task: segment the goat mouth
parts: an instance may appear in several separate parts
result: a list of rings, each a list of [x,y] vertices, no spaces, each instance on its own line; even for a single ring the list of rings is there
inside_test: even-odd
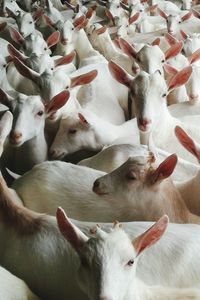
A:
[[[100,196],[107,195],[110,193],[101,191],[98,189],[94,187],[92,189],[94,193],[95,193]]]
[[[68,43],[68,39],[63,39],[62,38],[61,43],[66,46]]]
[[[13,140],[10,139],[9,141],[10,145],[15,146],[13,147],[18,147],[22,145],[23,141],[21,140],[17,141]]]

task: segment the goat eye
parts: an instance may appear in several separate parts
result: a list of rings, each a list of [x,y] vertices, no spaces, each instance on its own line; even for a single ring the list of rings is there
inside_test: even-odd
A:
[[[131,171],[130,172],[126,174],[126,178],[129,180],[135,180],[136,178],[135,173]]]
[[[4,63],[3,68],[6,68],[6,64],[5,65]]]
[[[167,94],[165,92],[162,96],[163,98],[167,96]]]
[[[44,113],[42,110],[37,113],[38,116],[42,116]]]
[[[76,129],[69,129],[69,134],[74,134],[78,131]]]
[[[34,22],[30,21],[29,24],[32,24]]]
[[[133,266],[134,262],[134,260],[132,259],[128,261],[127,265],[129,266]]]
[[[166,61],[164,60],[160,61],[163,63]]]
[[[181,24],[181,21],[177,22],[180,24]]]

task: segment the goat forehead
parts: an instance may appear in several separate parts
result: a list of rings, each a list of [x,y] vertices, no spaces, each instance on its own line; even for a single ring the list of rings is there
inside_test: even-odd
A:
[[[139,95],[146,94],[148,92],[150,84],[149,75],[149,74],[143,71],[138,75],[137,75],[135,79],[133,81],[131,87],[131,91],[132,89],[134,93]]]

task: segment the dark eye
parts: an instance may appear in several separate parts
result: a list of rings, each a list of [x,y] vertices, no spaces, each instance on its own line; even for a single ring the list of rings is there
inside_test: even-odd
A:
[[[42,116],[44,113],[42,110],[37,113],[38,116]]]
[[[29,24],[32,24],[34,22],[30,21]]]
[[[126,178],[129,180],[135,180],[136,178],[135,173],[131,171],[128,171],[130,172],[126,174]]]
[[[76,129],[69,129],[69,134],[74,134],[78,131]]]
[[[54,70],[53,66],[51,69],[52,70]]]
[[[162,96],[162,97],[166,97],[167,95],[165,92]]]
[[[134,260],[132,259],[128,261],[127,265],[129,266],[133,266],[134,262]]]
[[[166,61],[164,60],[160,61],[163,63]]]
[[[5,65],[4,63],[3,68],[6,68],[6,64]]]
[[[70,29],[73,31],[74,29],[75,28]]]
[[[45,52],[47,49],[47,47],[44,47]]]
[[[181,24],[181,21],[177,22],[180,24]]]

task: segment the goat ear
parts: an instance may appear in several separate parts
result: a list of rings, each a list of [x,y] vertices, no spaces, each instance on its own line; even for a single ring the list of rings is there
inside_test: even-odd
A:
[[[172,66],[168,64],[164,64],[164,66],[163,67],[167,74],[169,74],[174,75],[178,73],[178,70],[174,67],[172,67]]]
[[[73,24],[75,28],[81,25],[85,20],[86,19],[85,16],[81,15],[83,16],[78,17],[80,18],[75,19],[75,22],[74,20]]]
[[[157,45],[159,46],[160,44],[160,38],[156,38],[151,44],[152,46]]]
[[[60,32],[58,31],[53,32],[48,38],[47,41],[46,41],[49,48],[50,48],[58,43],[60,38]]]
[[[185,20],[191,19],[189,18],[193,15],[192,11],[189,11],[189,12],[185,14],[185,15],[181,17],[182,22],[187,21]]]
[[[96,70],[92,70],[94,71],[91,71],[87,73],[71,78],[71,83],[70,87],[72,88],[77,86],[82,85],[88,84],[93,81],[96,77],[98,73],[98,71]]]
[[[170,34],[169,33],[165,33],[164,37],[165,35],[165,38],[170,46],[174,45],[178,43],[178,40]]]
[[[47,114],[50,115],[55,112],[59,109],[61,108],[65,105],[68,100],[70,96],[70,94],[68,90],[64,90],[52,98],[50,102],[45,105],[45,109]]]
[[[157,169],[149,173],[148,178],[148,182],[152,185],[156,183],[161,181],[162,180],[167,178],[172,174],[177,163],[178,159],[176,154],[173,154],[169,156],[157,167]]]
[[[133,15],[133,16],[129,18],[129,25],[130,25],[138,20],[138,19],[140,15],[140,14],[138,11],[137,13]]]
[[[169,221],[169,219],[167,215],[163,215],[155,224],[142,234],[135,239],[132,243],[135,249],[137,256],[141,254],[144,250],[150,247],[156,243],[158,241],[159,241],[165,232],[167,228]]]
[[[152,5],[145,9],[146,12],[153,12],[157,9],[158,5],[159,4],[154,4],[156,5]]]
[[[182,30],[180,30],[181,35],[184,40],[187,39],[188,35]]]
[[[131,82],[133,78],[122,68],[117,64],[112,61],[110,61],[108,65],[109,69],[109,70],[111,74],[117,81],[126,86],[129,88],[130,88]]]
[[[95,12],[96,11],[92,8],[88,8],[87,12],[86,13],[86,17],[87,19],[91,19],[93,15]]]
[[[83,115],[84,114],[78,113],[79,120],[82,125],[87,128],[89,127],[89,123]]]
[[[100,27],[100,28],[95,30],[95,32],[99,35],[104,34],[102,33],[106,32],[107,28],[106,26],[104,26]]]
[[[38,82],[39,77],[40,79],[40,74],[36,72],[29,68],[24,64],[16,57],[12,59],[14,60],[13,61],[16,68],[21,75],[31,80],[35,83],[37,84]]]
[[[165,59],[167,60],[178,55],[181,51],[183,47],[183,43],[181,42],[177,42],[177,43],[171,46],[165,53]]]
[[[196,157],[199,162],[200,162],[200,145],[194,142],[193,140],[181,127],[177,126],[175,128],[175,134],[179,141],[183,146],[186,149]]]
[[[166,21],[168,17],[166,13],[158,7],[157,6],[157,10],[160,16],[164,18]]]
[[[199,60],[200,58],[200,49],[197,50],[191,55],[190,60],[190,64],[191,64]]]
[[[169,81],[168,86],[168,91],[172,91],[172,90],[181,86],[185,84],[189,79],[192,73],[192,68],[193,67],[189,66],[180,71],[172,77],[173,78]]]
[[[44,15],[44,10],[41,8],[38,9],[32,14],[34,21],[37,21],[40,17]]]
[[[197,18],[200,18],[200,14],[197,10],[193,9],[192,10],[193,15]]]
[[[123,52],[129,56],[129,57],[137,59],[136,58],[137,52],[132,45],[122,38],[119,38],[119,41],[120,47],[123,51]]]
[[[13,41],[20,45],[23,45],[24,43],[24,39],[20,33],[14,28],[13,27],[9,27],[9,29],[10,35]]]
[[[75,51],[72,51],[71,53],[60,58],[55,60],[54,63],[55,63],[55,67],[62,66],[60,65],[68,64],[72,62],[76,54]]]
[[[112,14],[109,9],[106,8],[105,11],[105,13],[108,18],[113,24],[114,26],[115,24],[115,20]]]
[[[12,58],[15,57],[16,57],[25,64],[27,59],[29,58],[23,54],[14,47],[13,45],[9,44],[8,44],[7,48],[9,53]]]
[[[9,108],[10,108],[11,101],[15,100],[8,94],[0,88],[0,103],[1,103]]]
[[[12,128],[13,116],[11,112],[10,111],[6,111],[3,115],[1,119],[0,120],[0,140],[1,144],[3,144],[6,138],[10,132],[11,128]]]
[[[57,210],[57,214],[56,215],[58,226],[60,231],[67,240],[76,251],[79,252],[79,251],[84,244],[88,241],[88,237],[77,227],[72,223],[66,215],[63,209],[59,207]]]
[[[53,21],[50,17],[45,14],[43,14],[43,17],[46,24],[47,25],[51,27],[55,26],[54,25],[54,22]]]

